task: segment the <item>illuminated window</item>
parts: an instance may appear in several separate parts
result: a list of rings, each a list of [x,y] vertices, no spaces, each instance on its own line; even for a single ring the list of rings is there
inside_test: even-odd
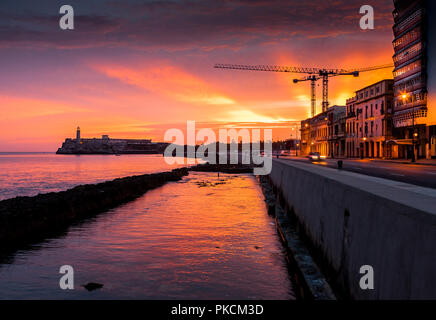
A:
[[[422,61],[418,60],[401,68],[394,72],[394,77],[396,77],[400,76],[404,74],[420,68],[421,66],[421,62]]]

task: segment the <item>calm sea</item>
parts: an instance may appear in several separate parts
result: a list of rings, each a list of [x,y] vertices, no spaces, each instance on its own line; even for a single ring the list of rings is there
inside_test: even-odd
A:
[[[0,299],[295,299],[294,291],[286,261],[283,247],[278,236],[273,218],[268,216],[260,187],[253,176],[209,173],[192,173],[180,181],[168,183],[162,187],[152,190],[135,200],[72,226],[63,233],[5,256],[0,256]],[[76,184],[101,181],[122,176],[167,170],[167,166],[159,156],[58,156],[50,154],[34,155],[6,155],[0,156],[3,197],[66,189]],[[59,285],[60,278],[59,267],[70,264],[74,270],[74,290],[62,290]],[[103,288],[89,292],[82,286],[90,281],[104,284]]]
[[[57,155],[53,153],[0,153],[0,200],[20,196],[32,196],[42,193],[62,191],[81,184],[101,182],[127,176],[166,171],[170,170],[182,165],[167,165],[162,155],[122,155],[118,156],[112,155]]]

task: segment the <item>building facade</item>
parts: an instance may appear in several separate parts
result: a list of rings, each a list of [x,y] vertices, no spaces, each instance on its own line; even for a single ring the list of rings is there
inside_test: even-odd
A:
[[[393,80],[383,80],[357,91],[355,96],[347,100],[346,109],[346,153],[347,157],[371,158],[392,158],[392,118],[393,108],[392,104],[393,98]]]
[[[300,152],[302,156],[307,155],[311,152],[318,152],[320,155],[328,157],[343,157],[345,154],[345,106],[333,106],[312,118],[301,121],[301,143]]]
[[[359,148],[359,144],[360,146],[358,135],[358,129],[356,123],[356,107],[357,97],[355,96],[346,100],[346,156],[350,158],[360,157]]]
[[[308,155],[310,152],[311,145],[310,130],[310,124],[311,118],[301,121],[301,125],[300,129],[301,135],[301,142],[299,146],[300,151],[300,155],[305,156],[303,155]]]
[[[328,125],[329,129],[328,133],[329,147],[329,155],[331,158],[340,157],[346,157],[346,107],[342,106],[334,106],[327,110]]]
[[[435,2],[430,0],[394,0],[395,9],[393,13],[394,21],[393,32],[394,36],[393,45],[395,52],[393,58],[395,66],[394,73],[394,110],[393,121],[396,139],[392,141],[394,153],[399,158],[425,158],[436,157],[436,132],[435,128],[436,122],[435,92],[436,86],[435,72],[436,72],[435,62],[428,58],[434,57],[436,53],[435,43]]]

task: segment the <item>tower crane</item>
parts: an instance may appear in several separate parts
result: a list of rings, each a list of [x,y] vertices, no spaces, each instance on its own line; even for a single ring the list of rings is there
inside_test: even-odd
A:
[[[314,117],[316,113],[316,82],[321,78],[318,76],[314,75],[310,75],[301,79],[293,79],[293,82],[296,83],[306,81],[310,81],[311,83],[311,117]]]
[[[355,77],[359,76],[360,72],[365,72],[394,67],[393,64],[388,64],[377,66],[363,68],[349,69],[335,69],[317,68],[299,67],[279,66],[257,65],[246,65],[224,64],[215,64],[214,68],[227,69],[256,71],[277,72],[297,73],[308,74],[305,78],[299,79],[294,79],[293,82],[296,83],[303,81],[311,81],[311,115],[314,116],[316,112],[316,81],[322,78],[323,84],[323,96],[322,109],[324,113],[327,110],[329,105],[328,98],[328,85],[329,77],[344,75],[351,75]]]

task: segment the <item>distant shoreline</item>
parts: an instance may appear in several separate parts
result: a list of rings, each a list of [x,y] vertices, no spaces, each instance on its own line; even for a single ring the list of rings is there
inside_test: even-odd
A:
[[[28,151],[0,151],[0,155],[5,155],[22,154],[56,154],[56,152],[50,151],[34,151],[36,152]]]

